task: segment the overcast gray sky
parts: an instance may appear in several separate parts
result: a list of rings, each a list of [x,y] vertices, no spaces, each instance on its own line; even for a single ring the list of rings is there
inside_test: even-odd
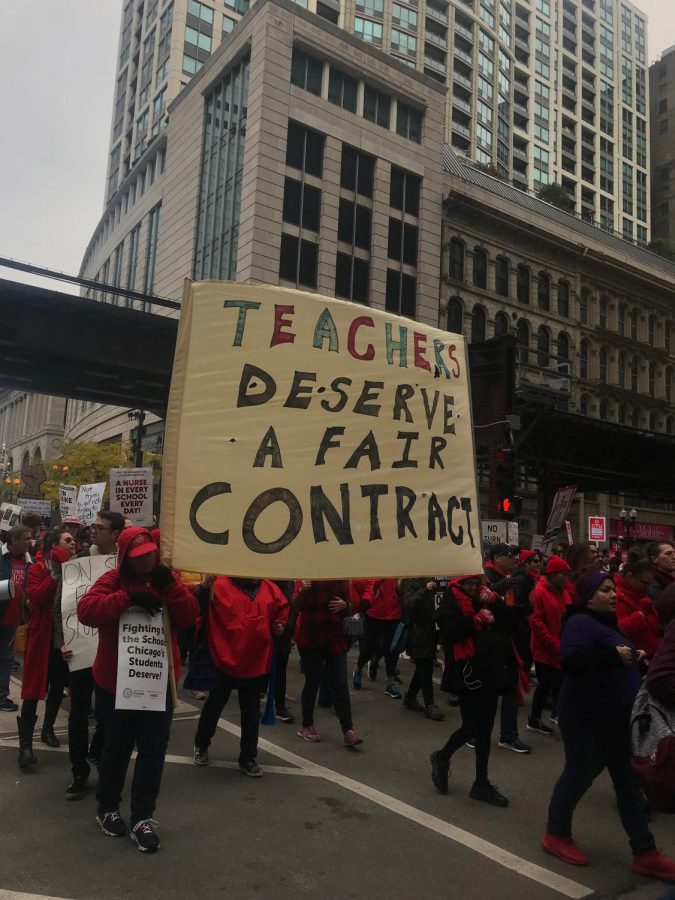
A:
[[[89,238],[102,210],[114,84],[115,62],[122,0],[0,0],[0,254],[76,274]],[[663,49],[675,44],[675,0],[636,0],[649,18],[649,57],[652,62]],[[26,281],[22,276],[0,267],[0,276]]]

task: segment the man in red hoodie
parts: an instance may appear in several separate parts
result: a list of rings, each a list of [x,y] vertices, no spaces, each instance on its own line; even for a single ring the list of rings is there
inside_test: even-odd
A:
[[[620,574],[616,575],[614,580],[617,597],[616,613],[619,626],[638,649],[644,651],[648,659],[652,659],[662,641],[662,631],[659,616],[652,599],[647,592],[654,582],[654,567],[648,558],[631,558],[623,567]]]
[[[176,680],[180,674],[180,656],[175,635],[175,628],[187,628],[194,624],[199,614],[198,603],[192,594],[173,574],[170,569],[158,563],[157,547],[147,529],[133,527],[123,530],[118,539],[118,567],[101,576],[78,604],[78,618],[83,624],[99,628],[99,641],[93,674],[105,727],[106,737],[99,774],[97,822],[105,835],[122,836],[128,831],[119,811],[119,802],[132,752],[136,746],[138,752],[131,791],[131,837],[143,853],[157,851],[160,845],[153,816],[159,791],[173,712],[171,693],[167,695],[165,711],[115,709],[120,618],[131,606],[142,608],[151,616],[165,608],[171,627],[171,641]]]

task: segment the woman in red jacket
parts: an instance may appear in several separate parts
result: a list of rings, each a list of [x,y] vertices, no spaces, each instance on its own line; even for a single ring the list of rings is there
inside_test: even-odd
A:
[[[654,580],[654,567],[648,558],[630,559],[614,579],[617,596],[617,608],[616,612],[619,626],[639,650],[644,650],[649,660],[653,657],[662,640],[662,631],[658,613],[651,598],[647,593]]]
[[[556,704],[562,681],[560,654],[560,639],[562,628],[562,618],[568,602],[566,587],[570,577],[570,565],[560,557],[552,556],[547,562],[543,574],[539,579],[532,594],[533,612],[530,617],[531,646],[538,682],[533,697],[531,713],[526,726],[528,730],[550,735],[554,733],[553,729],[543,724],[541,718],[547,698],[551,695],[553,708],[552,719],[556,718]]]
[[[54,616],[60,613],[61,564],[73,556],[76,550],[75,539],[64,529],[60,527],[46,536],[44,548],[44,560],[31,566],[28,571],[26,598],[29,611],[28,634],[24,660],[21,715],[17,718],[20,745],[18,763],[22,769],[37,763],[32,746],[38,701],[46,698],[45,714],[41,734],[41,741],[51,747],[60,746],[53,727],[62,701],[64,689],[68,682],[68,668],[62,656],[60,646],[54,646]]]
[[[171,692],[167,694],[165,711],[115,709],[120,618],[131,606],[141,607],[152,616],[166,608],[170,626],[175,679],[180,677],[180,656],[175,630],[192,626],[198,617],[199,607],[195,597],[168,567],[158,564],[158,548],[145,528],[131,527],[122,531],[118,540],[118,566],[100,577],[78,603],[78,618],[83,624],[98,628],[99,642],[93,669],[97,698],[105,726],[106,741],[101,760],[97,795],[98,807],[96,820],[105,835],[122,836],[128,831],[119,811],[119,803],[132,753],[136,746],[137,754],[131,791],[131,837],[143,853],[157,851],[160,845],[153,816],[159,791],[173,712]]]
[[[215,578],[208,613],[208,641],[212,660],[218,672],[201,713],[195,737],[194,762],[201,767],[209,763],[208,750],[222,712],[233,690],[237,690],[241,717],[241,732],[239,762],[240,770],[249,777],[262,777],[263,771],[256,761],[260,716],[260,693],[265,690],[267,677],[272,667],[274,648],[274,637],[281,637],[289,617],[289,604],[281,589],[272,581],[228,577]]]
[[[391,651],[391,645],[398,625],[402,618],[401,602],[398,593],[398,579],[372,579],[357,584],[361,601],[361,612],[365,612],[364,619],[364,634],[356,667],[352,676],[352,684],[355,690],[360,690],[362,683],[362,669],[368,664],[367,671],[369,680],[373,681],[377,678],[378,656],[384,654],[387,679],[385,693],[393,699],[400,699],[401,695],[395,679],[398,654]]]

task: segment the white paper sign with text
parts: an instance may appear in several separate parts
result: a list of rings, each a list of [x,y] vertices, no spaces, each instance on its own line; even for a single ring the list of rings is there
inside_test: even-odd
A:
[[[142,468],[114,468],[110,470],[110,510],[118,512],[138,525],[146,527],[151,527],[153,515],[153,471],[151,467]]]
[[[20,505],[4,502],[0,506],[0,530],[4,531],[8,531],[16,525],[20,524],[21,521],[22,509]]]
[[[101,483],[82,485],[79,489],[77,500],[77,507],[76,514],[80,522],[85,526],[89,526],[94,522],[101,507],[106,486],[105,482]]]
[[[106,556],[100,555],[74,559],[62,565],[62,575],[61,615],[63,624],[64,646],[73,652],[68,661],[70,671],[77,671],[93,666],[98,644],[98,629],[80,623],[77,616],[77,607],[81,599],[98,578],[107,571],[116,568],[118,558],[114,555]]]
[[[62,520],[67,516],[76,515],[77,495],[77,486],[73,485],[60,484],[59,493],[60,516]]]
[[[165,711],[169,670],[169,662],[161,612],[152,616],[140,607],[132,607],[120,616],[118,646],[118,663],[115,708],[151,711]]]

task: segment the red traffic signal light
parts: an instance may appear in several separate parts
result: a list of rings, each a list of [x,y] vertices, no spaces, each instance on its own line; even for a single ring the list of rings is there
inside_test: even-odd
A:
[[[512,511],[513,505],[512,501],[509,497],[504,497],[501,502],[502,512],[506,513],[510,513]]]

